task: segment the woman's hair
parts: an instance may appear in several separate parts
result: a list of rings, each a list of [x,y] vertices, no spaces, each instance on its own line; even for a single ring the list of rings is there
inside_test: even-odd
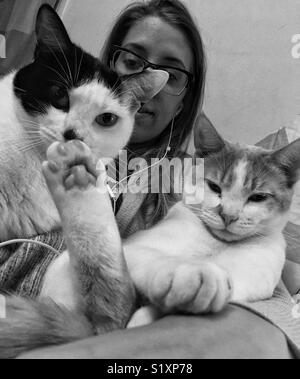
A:
[[[113,56],[113,45],[121,46],[131,28],[138,22],[149,16],[156,16],[182,32],[186,39],[192,52],[193,58],[193,73],[194,79],[189,85],[187,93],[184,99],[184,105],[180,114],[175,118],[171,143],[171,153],[167,156],[172,157],[180,157],[186,152],[196,119],[202,108],[205,85],[206,67],[206,62],[203,42],[196,24],[187,8],[183,4],[180,0],[147,0],[133,3],[126,8],[119,17],[114,26],[107,40],[102,53],[102,59],[105,64],[109,66]],[[155,157],[162,158],[167,150],[172,125],[170,124],[158,138],[147,143],[135,145],[132,144],[128,146],[128,151],[137,156],[145,158],[148,162]],[[160,219],[166,213],[169,204],[172,204],[175,200],[174,194],[164,195],[166,194],[153,195],[149,194],[148,199],[153,205],[153,196],[157,197],[155,201],[156,205],[153,218],[154,222]]]

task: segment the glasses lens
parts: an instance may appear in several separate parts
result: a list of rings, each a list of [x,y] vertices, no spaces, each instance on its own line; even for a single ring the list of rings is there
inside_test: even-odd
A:
[[[174,69],[166,69],[169,75],[169,80],[165,88],[164,87],[164,92],[165,92],[172,95],[180,95],[184,90],[187,86],[189,78],[188,77],[184,72]]]
[[[128,52],[122,51],[117,51],[114,56],[113,62],[114,64],[114,68],[119,74],[120,75],[130,75],[142,72],[144,69],[144,61],[135,56],[135,55]]]
[[[145,68],[145,64],[144,60],[138,57],[134,54],[126,51],[121,50],[117,50],[113,57],[113,67],[119,75],[131,75],[143,72]],[[175,69],[163,68],[160,69],[167,71],[169,75],[169,80],[163,91],[168,94],[178,96],[182,94],[188,84],[189,78],[187,74],[179,70]]]

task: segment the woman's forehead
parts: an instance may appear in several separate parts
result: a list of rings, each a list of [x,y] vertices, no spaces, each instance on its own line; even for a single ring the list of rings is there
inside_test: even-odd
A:
[[[137,53],[141,54],[147,59],[157,64],[168,64],[184,68],[190,70],[193,62],[192,53],[187,40],[181,30],[171,25],[157,17],[147,17],[142,20],[137,22],[130,30],[123,42],[123,47],[132,48]]]

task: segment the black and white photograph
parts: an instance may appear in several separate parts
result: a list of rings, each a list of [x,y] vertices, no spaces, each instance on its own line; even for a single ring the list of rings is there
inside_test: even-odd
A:
[[[0,360],[100,359],[100,375],[110,376],[149,377],[160,375],[185,376],[200,373],[199,360],[292,360],[300,357],[300,0],[0,0]]]

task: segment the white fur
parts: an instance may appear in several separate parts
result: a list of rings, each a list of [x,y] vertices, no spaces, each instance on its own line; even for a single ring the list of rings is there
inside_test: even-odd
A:
[[[0,239],[1,241],[18,237],[27,237],[43,233],[59,226],[59,218],[58,213],[47,189],[41,170],[41,156],[39,150],[31,148],[32,144],[37,138],[30,140],[24,127],[32,121],[24,111],[15,97],[13,93],[12,84],[15,74],[13,73],[0,81],[0,112],[1,116],[0,121],[0,166],[1,174],[0,197],[1,214],[0,223]]]
[[[74,274],[72,270],[72,266],[70,262],[70,258],[69,254],[66,250],[62,255],[53,262],[48,269],[44,278],[43,286],[40,294],[40,298],[51,298],[56,304],[61,305],[71,310],[75,310],[78,305],[77,301],[78,297],[76,293],[75,294],[74,282],[72,278]]]
[[[167,296],[155,295],[150,300],[154,303],[165,306],[166,313],[173,312],[175,308],[168,308],[168,301],[174,304],[188,306],[183,301],[190,293],[196,295],[195,300],[191,302],[189,311],[196,314],[208,311],[219,311],[229,302],[258,301],[272,297],[274,290],[280,279],[285,261],[285,250],[286,246],[282,231],[282,225],[271,234],[267,236],[234,243],[223,242],[212,236],[203,223],[193,212],[185,207],[182,202],[173,207],[167,218],[151,230],[140,232],[125,242],[124,250],[131,274],[139,290],[148,297],[160,277],[159,286],[171,285]],[[150,307],[134,315],[133,323],[129,325],[135,327],[147,324],[154,310]],[[205,283],[215,287],[212,292],[200,293]],[[232,286],[232,292],[226,286],[227,280]],[[207,297],[207,306],[203,306],[204,297]],[[202,277],[202,282],[197,281],[198,277]],[[174,297],[170,301],[170,294]],[[176,287],[176,291],[171,290]]]

